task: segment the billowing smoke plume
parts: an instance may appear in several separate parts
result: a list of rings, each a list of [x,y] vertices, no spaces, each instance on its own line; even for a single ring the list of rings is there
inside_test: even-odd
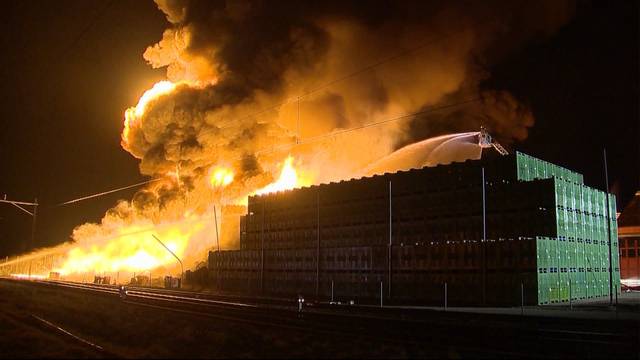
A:
[[[525,139],[533,120],[530,110],[507,92],[480,89],[481,82],[489,76],[485,69],[532,37],[551,34],[571,17],[571,5],[557,1],[536,2],[520,1],[487,2],[467,1],[329,1],[315,2],[293,1],[220,1],[156,0],[171,24],[159,42],[146,50],[144,56],[153,67],[166,67],[168,79],[185,84],[149,105],[149,110],[131,131],[126,149],[141,160],[141,172],[151,175],[164,174],[179,165],[185,176],[200,176],[211,164],[249,159],[250,167],[233,164],[241,180],[249,179],[271,169],[274,158],[259,153],[271,147],[317,136],[443,105],[475,99],[473,103],[453,107],[349,134],[347,139],[324,140],[293,149],[313,172],[331,165],[334,177],[348,177],[355,170],[408,143],[449,132],[476,130],[484,124],[503,142]],[[331,176],[318,173],[318,181],[329,180]]]
[[[477,131],[482,124],[504,144],[525,138],[534,121],[530,109],[512,95],[500,89],[483,89],[482,82],[491,76],[486,70],[532,38],[551,35],[572,16],[572,4],[559,1],[411,1],[389,0],[263,1],[155,0],[170,24],[159,42],[145,50],[144,57],[154,68],[166,68],[170,84],[161,84],[155,95],[128,112],[122,142],[124,148],[139,160],[142,174],[168,179],[156,183],[109,211],[101,226],[84,225],[73,234],[79,242],[113,233],[116,229],[142,223],[151,227],[196,215],[208,215],[213,203],[231,203],[274,181],[285,157],[293,154],[297,167],[308,174],[316,183],[349,178],[400,147],[433,136],[462,131]],[[217,169],[230,169],[234,175],[220,192],[210,190],[211,173]],[[191,237],[188,227],[179,236]],[[211,227],[205,227],[210,240]]]

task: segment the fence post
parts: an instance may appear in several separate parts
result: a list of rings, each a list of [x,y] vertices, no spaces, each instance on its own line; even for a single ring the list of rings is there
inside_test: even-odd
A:
[[[447,311],[447,305],[448,300],[447,295],[447,282],[445,282],[444,285],[444,311]]]
[[[334,300],[334,282],[335,281],[331,280],[331,301],[333,304]]]
[[[569,296],[570,310],[572,310],[572,282],[570,278],[569,280]]]
[[[521,316],[525,315],[524,314],[524,288],[522,280],[521,282]]]
[[[617,308],[618,302],[617,285],[614,286],[615,294],[615,308],[616,320],[618,320],[618,306]]]

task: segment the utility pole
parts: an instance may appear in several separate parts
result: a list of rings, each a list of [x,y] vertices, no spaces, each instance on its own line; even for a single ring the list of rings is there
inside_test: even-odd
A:
[[[301,134],[300,133],[300,96],[298,96],[297,101],[297,111],[296,130],[296,145],[300,143]]]
[[[33,212],[32,231],[30,243],[28,247],[30,249],[32,248],[35,241],[36,229],[37,214],[38,202],[37,198],[35,198]]]
[[[264,291],[264,238],[265,206],[265,197],[263,197],[262,202],[262,215],[261,236],[261,254],[260,258],[261,260],[260,281],[261,293],[265,292]]]
[[[320,270],[320,212],[319,193],[319,189],[318,187],[317,196],[317,212],[316,214],[317,228],[316,230],[317,234],[316,269],[316,300],[319,296]]]
[[[604,148],[603,151],[604,166],[605,178],[605,187],[606,205],[607,209],[606,211],[607,233],[608,244],[609,256],[609,278],[610,290],[609,288],[610,296],[610,305],[614,304],[613,303],[613,290],[612,259],[612,245],[610,223],[610,214],[609,191],[608,172],[607,165],[607,161],[606,148]]]
[[[19,201],[7,200],[7,196],[8,195],[4,194],[3,199],[0,199],[0,203],[7,203],[12,205],[31,216],[33,219],[32,224],[32,228],[30,241],[25,247],[25,251],[29,251],[35,240],[36,223],[38,202],[37,197],[33,203]],[[33,211],[30,211],[25,208],[25,206],[33,206]]]
[[[486,204],[485,181],[485,170],[482,166],[482,213],[483,233],[481,247],[482,269],[482,304],[485,305],[486,303],[486,248],[487,244],[486,233]]]
[[[219,241],[218,226],[216,208],[214,203],[213,209],[214,211],[214,219],[215,225],[216,237],[217,251],[219,252],[220,250]]]
[[[388,237],[389,235],[388,242],[388,297],[391,298],[392,292],[392,184],[390,179],[389,184],[389,232]]]

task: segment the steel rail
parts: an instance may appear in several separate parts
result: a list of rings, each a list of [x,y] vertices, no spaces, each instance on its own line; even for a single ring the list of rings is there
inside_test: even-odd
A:
[[[114,358],[118,356],[111,352],[103,348],[103,347],[85,339],[41,317],[31,313],[31,317],[37,320],[48,327],[55,330],[60,334],[71,338],[91,349],[103,355]]]

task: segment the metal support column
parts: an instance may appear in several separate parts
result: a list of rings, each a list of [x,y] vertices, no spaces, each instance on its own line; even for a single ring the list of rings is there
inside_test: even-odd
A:
[[[521,305],[521,316],[524,315],[524,285],[522,281],[520,285]]]
[[[444,285],[444,311],[447,311],[448,303],[448,291],[447,282],[445,282]]]
[[[320,278],[319,280],[320,274],[320,213],[319,194],[319,190],[318,188],[317,197],[317,227],[316,232],[317,232],[316,267],[316,298],[320,297],[319,296]]]
[[[31,216],[33,217],[32,226],[32,230],[31,237],[28,241],[30,243],[23,242],[23,252],[28,252],[32,247],[35,240],[36,223],[37,215],[37,211],[38,203],[36,197],[34,203],[8,200],[6,194],[2,197],[4,198],[0,199],[0,203],[7,203],[12,205]],[[27,210],[24,206],[33,206],[33,212]]]
[[[603,151],[604,165],[605,178],[605,182],[606,190],[605,188],[606,204],[607,208],[606,212],[607,232],[608,245],[609,255],[609,285],[610,305],[613,305],[613,278],[612,255],[612,245],[610,223],[610,214],[609,191],[608,172],[607,165],[606,147]]]
[[[335,281],[331,280],[331,303],[335,302],[334,301],[334,282]]]
[[[391,298],[392,294],[392,185],[390,180],[389,182],[389,232],[388,237],[389,235],[388,252],[388,297]]]
[[[569,300],[570,310],[572,310],[572,303],[573,305],[572,296],[572,281],[573,280],[569,279]]]
[[[34,246],[36,233],[37,210],[38,208],[38,200],[39,199],[35,198],[33,210],[32,232],[31,236],[30,243],[27,250],[28,252]]]
[[[261,264],[260,279],[260,283],[261,293],[265,292],[264,291],[264,238],[265,206],[265,200],[263,197],[262,202],[262,216],[261,237]]]
[[[218,253],[220,251],[219,236],[218,227],[217,216],[216,207],[214,203],[213,207],[214,215],[214,220],[216,236],[216,241],[217,249]]]
[[[486,241],[487,243],[486,234],[486,205],[485,182],[485,170],[482,166],[482,213],[483,233],[481,246],[482,268],[482,304],[485,305],[486,303]]]

